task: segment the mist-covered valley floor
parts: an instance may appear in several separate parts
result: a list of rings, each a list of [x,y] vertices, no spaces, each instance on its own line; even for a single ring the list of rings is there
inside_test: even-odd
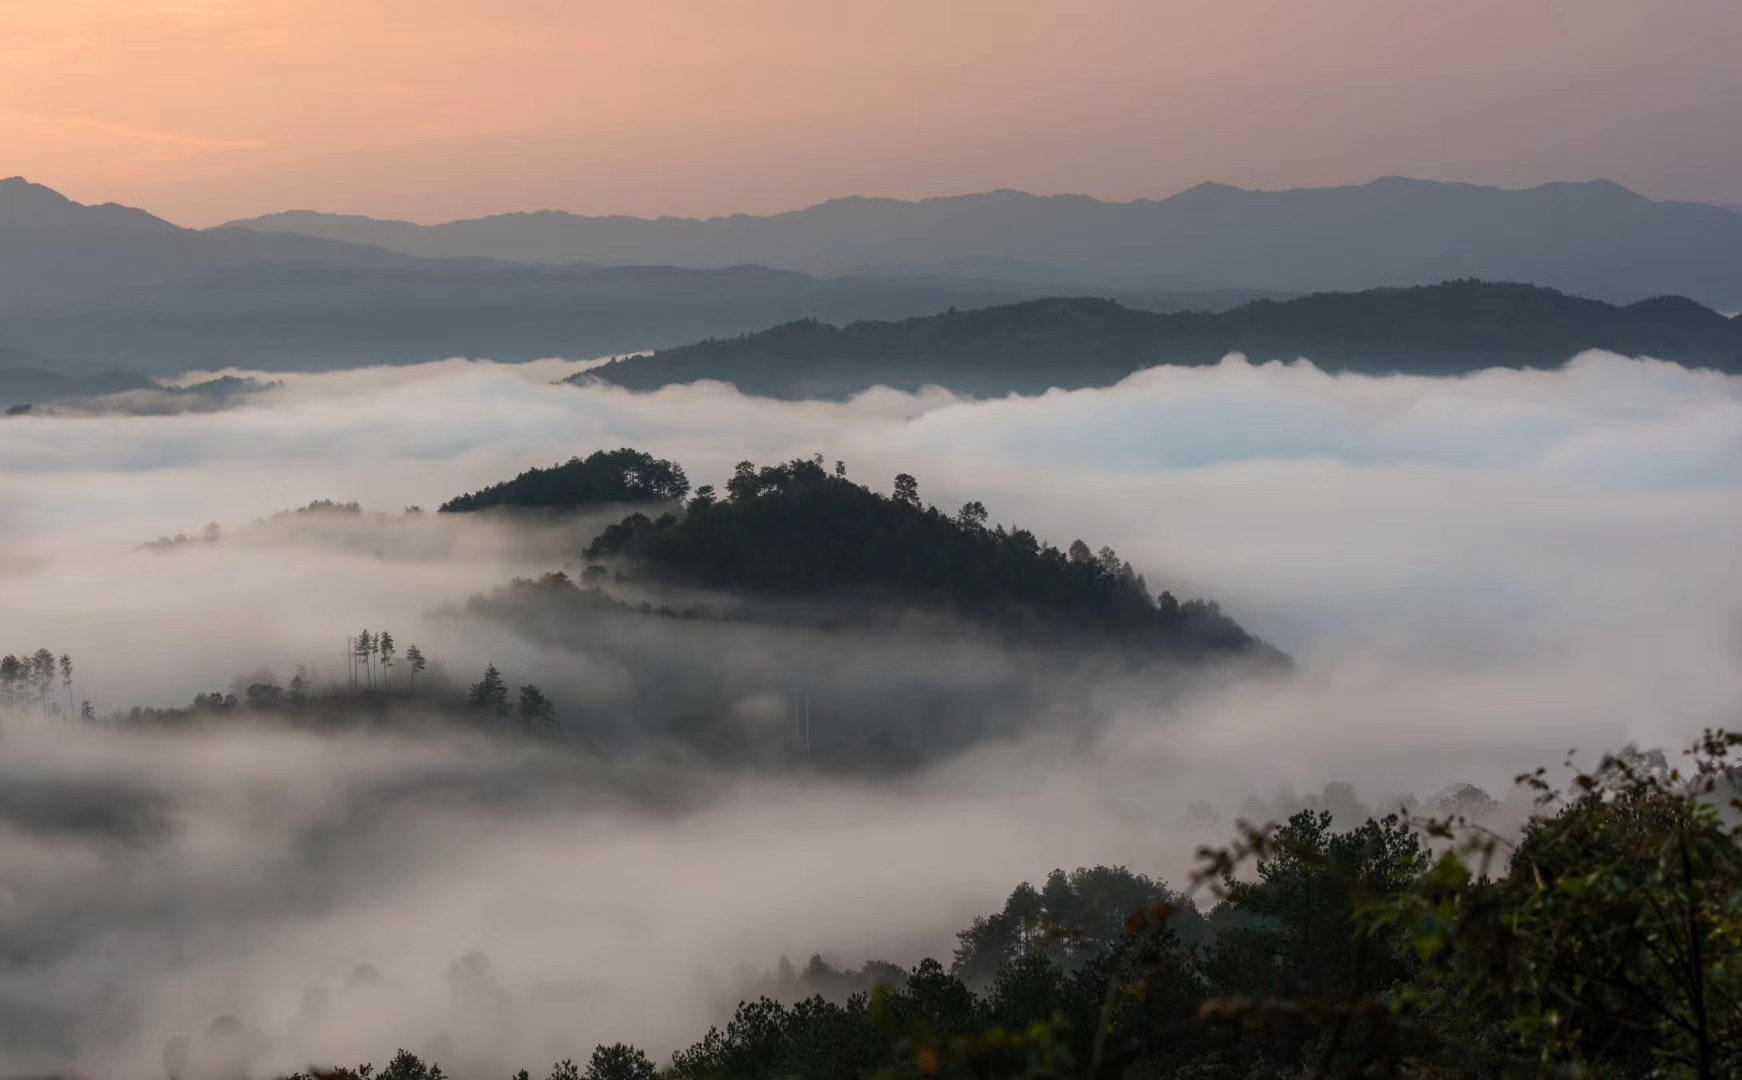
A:
[[[664,1055],[722,1018],[747,972],[817,952],[843,962],[947,956],[955,929],[1053,868],[1118,863],[1180,883],[1197,845],[1224,837],[1237,815],[1290,808],[1340,782],[1375,809],[1471,782],[1504,799],[1517,772],[1629,744],[1674,748],[1735,717],[1742,680],[1742,378],[1589,353],[1556,372],[1490,371],[1454,380],[1329,376],[1306,364],[1150,369],[1111,388],[986,401],[875,390],[845,403],[771,402],[708,383],[643,394],[555,383],[580,365],[447,363],[320,374],[240,373],[274,384],[225,409],[153,415],[27,415],[0,419],[0,651],[48,649],[75,659],[63,711],[91,700],[96,724],[16,708],[0,732],[0,1074],[159,1075],[166,1044],[231,1016],[251,1076],[423,1047],[458,1076],[497,1076],[623,1039]],[[737,462],[823,457],[879,492],[908,472],[928,504],[984,503],[993,521],[1117,551],[1158,591],[1208,599],[1295,660],[1291,670],[1117,663],[1093,650],[1027,648],[927,611],[821,627],[606,615],[555,622],[505,613],[500,590],[515,578],[584,570],[581,549],[623,510],[541,519],[433,513],[440,502],[539,466],[625,445],[682,463],[693,483],[723,486]],[[385,721],[316,729],[238,710],[217,724],[133,725],[125,712],[270,684],[349,685],[348,639],[367,626],[429,656],[426,687],[465,687],[494,663],[510,685],[543,686],[568,738],[504,736],[422,715],[413,698]],[[869,745],[880,732],[927,751],[874,771],[830,768],[805,747]],[[361,504],[360,513],[283,513],[319,500]]]

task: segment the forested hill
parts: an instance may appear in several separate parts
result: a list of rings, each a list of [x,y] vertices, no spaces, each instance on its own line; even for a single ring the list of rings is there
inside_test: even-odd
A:
[[[1205,365],[1238,351],[1255,362],[1307,358],[1326,370],[1381,374],[1456,375],[1492,367],[1555,368],[1585,349],[1598,348],[1742,374],[1742,317],[1728,318],[1682,297],[1665,297],[1619,306],[1526,285],[1457,280],[1433,286],[1319,294],[1286,301],[1259,300],[1225,312],[1149,313],[1094,298],[1060,298],[887,322],[856,322],[840,328],[807,319],[729,340],[712,340],[618,360],[573,377],[576,382],[597,379],[638,391],[711,378],[731,383],[746,393],[781,398],[841,398],[878,385],[911,390],[930,383],[976,397],[1111,385],[1137,369],[1164,364]]]
[[[819,461],[797,460],[777,467],[740,463],[721,500],[710,486],[698,489],[682,517],[669,513],[654,521],[639,512],[604,531],[585,552],[590,560],[622,559],[618,570],[678,583],[812,600],[855,601],[947,611],[987,621],[1006,636],[1029,641],[1116,645],[1186,659],[1240,655],[1285,662],[1285,657],[1225,616],[1214,602],[1152,595],[1146,582],[1109,547],[1096,552],[1080,539],[1061,551],[1025,530],[989,525],[986,507],[971,501],[952,516],[921,503],[915,478],[898,475],[893,496],[885,497],[847,479],[842,464],[831,475]]]
[[[629,448],[596,451],[583,460],[577,456],[567,462],[546,468],[534,467],[509,480],[451,499],[439,507],[441,513],[460,513],[502,508],[554,511],[566,511],[614,503],[653,503],[680,500],[689,492],[689,483],[681,466]]]

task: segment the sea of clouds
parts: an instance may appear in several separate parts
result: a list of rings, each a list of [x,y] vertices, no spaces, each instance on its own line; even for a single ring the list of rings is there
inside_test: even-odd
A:
[[[645,394],[553,384],[580,365],[462,362],[295,376],[231,409],[171,416],[43,415],[0,420],[0,651],[44,646],[76,657],[76,694],[98,708],[176,704],[258,669],[337,675],[346,634],[385,625],[468,678],[477,659],[584,694],[586,661],[450,612],[511,578],[563,567],[604,518],[556,527],[401,513],[576,454],[628,445],[683,463],[694,483],[722,484],[734,463],[824,455],[879,491],[909,471],[928,501],[950,509],[969,499],[1057,544],[1111,545],[1157,588],[1209,598],[1299,662],[1287,678],[1212,678],[1182,691],[1084,695],[1086,740],[1045,733],[990,744],[894,782],[718,774],[689,762],[682,807],[644,797],[671,766],[602,761],[492,740],[256,730],[148,735],[14,720],[1,733],[0,866],[0,1072],[155,1070],[168,1038],[193,1036],[209,1066],[260,1075],[313,1062],[382,1059],[398,1044],[424,1047],[470,1076],[529,1067],[621,1037],[663,1054],[715,1021],[736,967],[810,954],[908,961],[949,949],[949,931],[1052,867],[1115,861],[1182,880],[1193,844],[1215,833],[1185,808],[1203,798],[1229,813],[1244,795],[1348,780],[1373,801],[1469,780],[1499,793],[1517,771],[1631,743],[1677,748],[1706,726],[1738,723],[1742,652],[1742,379],[1591,352],[1555,372],[1490,371],[1455,380],[1327,375],[1306,363],[1151,369],[1106,389],[987,401],[875,391],[843,404],[771,402],[708,383]],[[355,500],[381,515],[332,523],[270,517],[315,499]],[[216,521],[222,541],[142,549],[158,535],[195,534]]]

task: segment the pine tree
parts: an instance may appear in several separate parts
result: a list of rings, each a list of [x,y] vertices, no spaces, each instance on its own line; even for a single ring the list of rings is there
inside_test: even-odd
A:
[[[481,681],[472,685],[468,695],[468,703],[484,715],[497,719],[504,719],[510,714],[508,688],[500,673],[494,664],[489,664]]]
[[[69,716],[74,708],[74,703],[72,675],[73,667],[69,654],[63,653],[59,658],[59,668],[62,684],[67,693]]]
[[[384,630],[377,636],[376,645],[383,673],[384,688],[387,684],[389,671],[394,661],[395,645],[391,634]]]
[[[15,655],[9,654],[0,659],[0,704],[15,705],[19,703],[28,678],[28,665]]]
[[[515,712],[523,727],[531,731],[549,731],[555,728],[555,706],[537,685],[531,684],[521,686]]]
[[[370,665],[370,660],[375,646],[374,639],[368,630],[361,630],[356,640],[353,665],[353,672],[357,662],[364,664],[367,684],[372,688],[372,669]]]
[[[48,707],[50,694],[56,677],[57,663],[55,655],[47,648],[39,648],[32,658],[32,679],[44,719],[49,715]]]
[[[408,667],[408,684],[414,684],[415,677],[426,669],[427,665],[426,658],[417,645],[413,644],[408,649],[405,655]]]
[[[616,1043],[609,1046],[601,1045],[596,1047],[582,1076],[582,1080],[654,1080],[658,1072],[657,1067],[644,1052],[633,1046],[621,1043]]]

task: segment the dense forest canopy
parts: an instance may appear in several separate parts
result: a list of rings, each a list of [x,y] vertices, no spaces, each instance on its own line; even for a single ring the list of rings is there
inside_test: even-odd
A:
[[[1382,817],[1339,829],[1328,812],[1299,811],[1278,825],[1249,828],[1233,846],[1203,850],[1185,890],[1117,866],[1052,871],[1040,888],[1020,883],[1001,908],[960,931],[951,963],[927,958],[909,970],[880,960],[840,969],[817,956],[751,983],[730,1021],[676,1052],[663,1070],[643,1051],[618,1043],[598,1047],[586,1067],[559,1062],[550,1080],[786,1080],[1117,1078],[1121,1080],[1306,1080],[1365,1077],[1471,1079],[1500,1077],[1717,1080],[1742,1070],[1742,829],[1718,810],[1737,791],[1736,734],[1708,732],[1685,769],[1671,771],[1657,754],[1608,757],[1560,791],[1534,773],[1523,776],[1539,807],[1517,844],[1503,845],[1471,819]],[[404,1050],[379,1077],[436,1080],[440,1070]],[[325,1074],[348,1080],[371,1075],[362,1069]]]
[[[880,384],[909,391],[930,384],[981,397],[1111,385],[1138,369],[1160,365],[1206,365],[1239,351],[1255,361],[1309,359],[1322,368],[1375,374],[1458,375],[1493,367],[1556,368],[1586,349],[1602,349],[1742,373],[1742,317],[1727,318],[1682,297],[1665,297],[1619,306],[1526,285],[1454,280],[1440,285],[1320,294],[1284,301],[1258,300],[1228,311],[1159,313],[1134,310],[1110,300],[1064,297],[887,322],[858,322],[839,327],[809,319],[728,340],[713,340],[621,359],[571,377],[577,384],[597,380],[639,391],[705,379],[728,381],[746,393],[781,398],[842,398]]]
[[[685,583],[803,597],[865,599],[900,604],[930,604],[993,620],[1011,632],[1139,643],[1183,655],[1236,654],[1279,656],[1206,600],[1180,601],[1167,591],[1153,598],[1146,581],[1110,548],[1092,549],[1080,539],[1061,551],[1028,531],[988,525],[989,513],[980,502],[968,502],[954,516],[921,504],[916,479],[904,473],[896,478],[893,496],[884,496],[847,479],[842,462],[829,472],[818,458],[759,468],[749,461],[739,463],[721,500],[711,486],[700,488],[680,516],[635,514],[606,529],[587,550],[588,559],[625,555],[647,573]]]
[[[587,506],[620,503],[666,502],[682,499],[691,488],[681,466],[632,449],[624,448],[612,451],[599,450],[582,459],[577,456],[567,462],[547,468],[531,468],[514,478],[450,500],[439,507],[440,512],[471,512],[500,507],[551,509],[575,509]]]

